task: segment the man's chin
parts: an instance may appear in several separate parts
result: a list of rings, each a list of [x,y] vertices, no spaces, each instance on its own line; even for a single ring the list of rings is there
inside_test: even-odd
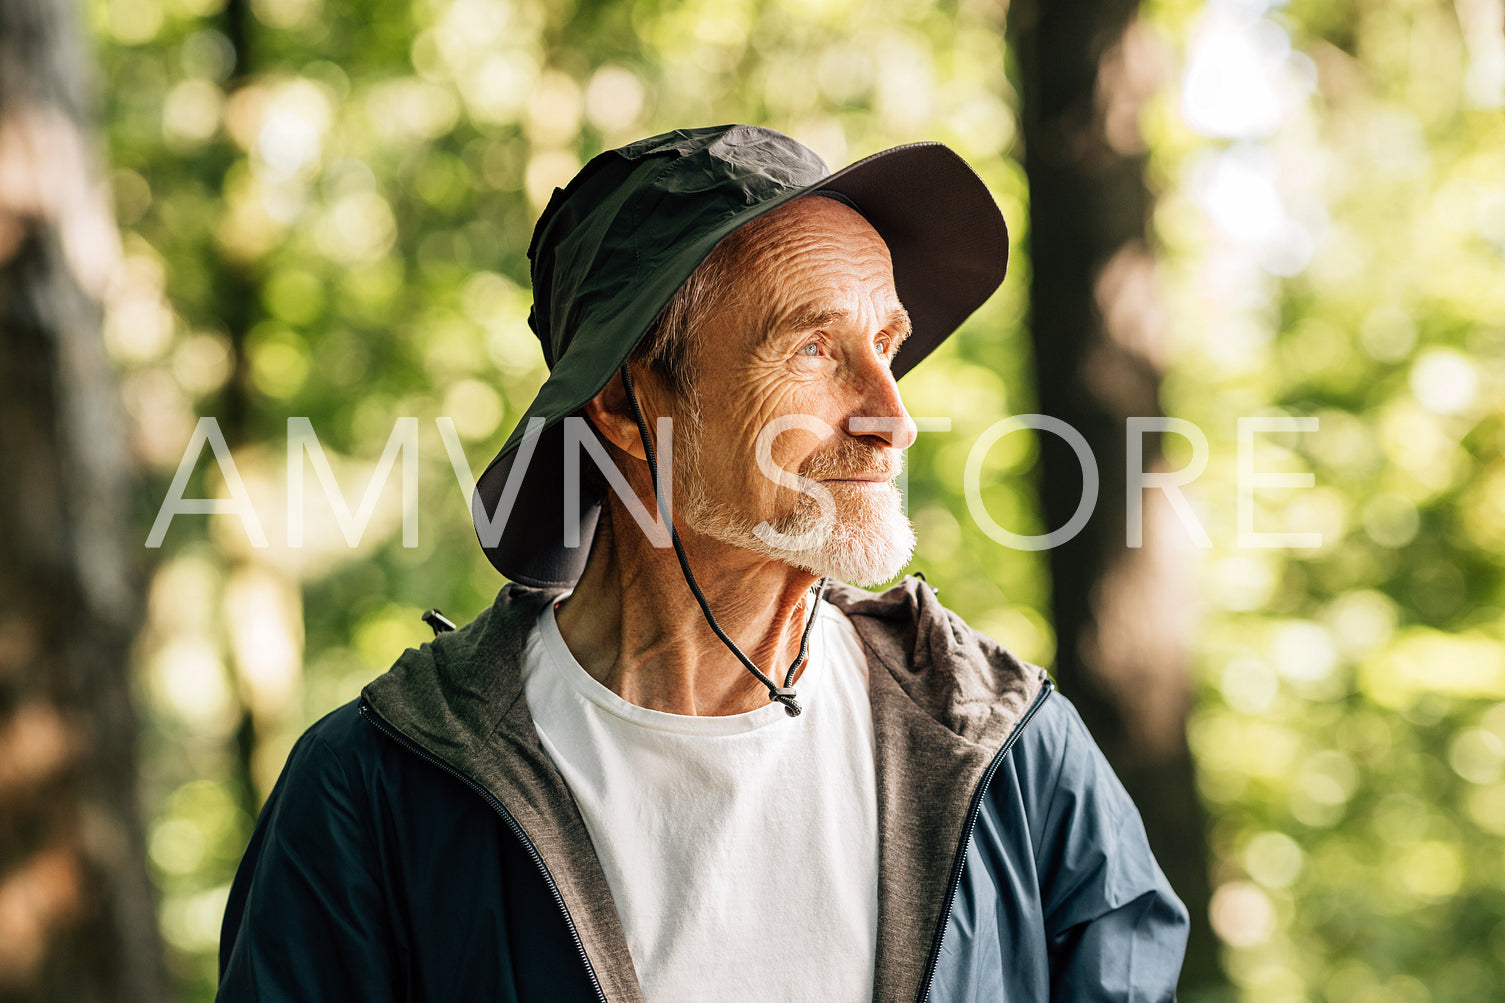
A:
[[[913,543],[899,551],[889,550],[879,554],[859,552],[849,549],[834,553],[820,551],[791,554],[785,562],[818,575],[864,587],[872,587],[884,584],[895,578],[908,563],[913,552]]]
[[[818,507],[810,503],[773,521],[754,524],[730,507],[689,500],[681,512],[687,527],[705,536],[815,574],[862,586],[880,585],[895,578],[912,557],[916,541],[913,527],[902,511],[902,498],[892,484],[875,487],[864,484],[838,493],[838,513],[833,523],[823,526]]]
[[[783,549],[765,542],[771,554],[794,566],[813,573],[861,586],[879,585],[894,579],[911,560],[916,543],[913,526],[896,505],[893,509],[841,521],[824,533],[810,524],[792,526],[782,534],[785,538],[795,537],[814,538],[813,545],[807,548]]]

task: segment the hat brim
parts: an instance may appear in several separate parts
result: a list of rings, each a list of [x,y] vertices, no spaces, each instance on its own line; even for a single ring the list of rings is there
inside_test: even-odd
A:
[[[788,191],[738,212],[694,243],[667,281],[659,310],[701,261],[730,233],[761,215],[803,195],[830,192],[851,203],[886,241],[890,252],[898,295],[909,314],[914,328],[893,362],[895,377],[902,377],[939,345],[999,287],[1006,273],[1009,245],[1006,223],[985,184],[963,159],[941,143],[925,142],[897,147],[869,156],[811,185]],[[613,350],[564,354],[502,449],[479,479],[472,500],[473,521],[487,558],[505,577],[525,585],[547,588],[573,587],[584,568],[602,503],[598,478],[577,478],[566,485],[564,418],[577,413],[616,374],[651,325],[651,317],[627,338],[617,331]],[[583,456],[577,469],[592,462]]]

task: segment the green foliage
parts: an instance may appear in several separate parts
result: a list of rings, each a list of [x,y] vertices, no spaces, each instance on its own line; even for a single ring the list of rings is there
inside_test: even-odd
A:
[[[1150,139],[1155,171],[1168,186],[1158,214],[1177,343],[1165,394],[1169,412],[1197,421],[1210,437],[1213,463],[1198,484],[1215,546],[1203,573],[1207,603],[1199,647],[1205,685],[1190,731],[1217,859],[1212,917],[1226,944],[1225,967],[1246,1000],[1482,1000],[1505,993],[1505,877],[1498,848],[1505,831],[1505,637],[1501,473],[1502,279],[1505,129],[1498,113],[1505,79],[1483,65],[1501,41],[1459,31],[1466,4],[1298,4],[1249,19],[1239,30],[1295,45],[1270,72],[1293,88],[1278,124],[1240,131],[1236,94],[1223,132],[1206,120],[1199,139],[1169,104],[1194,105],[1195,69],[1164,97]],[[1314,489],[1260,491],[1254,520],[1259,531],[1321,531],[1322,547],[1303,551],[1237,547],[1235,417],[1256,414],[1318,416],[1316,432],[1259,437],[1258,469],[1314,471]],[[1218,10],[1179,29],[1190,68]]]
[[[1028,658],[1047,663],[1053,650],[1043,561],[996,545],[969,514],[961,477],[973,441],[1000,417],[1034,410],[1023,327],[1028,281],[1025,180],[1015,157],[1015,103],[997,10],[988,4],[767,0],[615,3],[482,0],[247,0],[90,0],[103,57],[108,140],[127,260],[108,302],[106,342],[123,369],[135,447],[154,474],[142,503],[143,537],[200,415],[218,418],[273,546],[257,551],[234,516],[179,517],[168,534],[140,653],[154,872],[183,999],[212,998],[218,924],[238,853],[293,738],[428,633],[417,613],[433,605],[464,621],[502,584],[480,553],[434,418],[451,417],[472,470],[488,461],[543,378],[542,360],[528,327],[527,238],[546,196],[598,151],[674,126],[744,119],[784,129],[839,165],[886,146],[927,137],[947,141],[979,169],[1012,223],[1015,251],[1005,289],[903,387],[914,415],[951,417],[952,431],[925,433],[910,455],[910,508],[922,540],[916,562],[954,608]],[[1504,331],[1505,141],[1478,4],[1296,3],[1258,17],[1257,6],[1160,0],[1148,13],[1149,54],[1180,53],[1188,69],[1144,109],[1168,340],[1164,406],[1207,433],[1212,463],[1191,492],[1215,547],[1202,565],[1201,701],[1190,728],[1216,859],[1214,921],[1243,999],[1482,1000],[1505,990],[1505,715],[1505,590]],[[349,549],[317,491],[304,549],[285,547],[286,419],[310,418],[353,509],[399,415],[420,418],[420,546],[404,549],[396,477],[383,492],[359,548]],[[1197,46],[1216,15],[1275,44],[1283,112],[1266,128],[1190,127]],[[1236,419],[1253,415],[1318,416],[1318,432],[1259,436],[1258,469],[1314,471],[1314,489],[1259,491],[1255,528],[1324,533],[1315,551],[1239,547]],[[1041,532],[1033,495],[1034,440],[1015,434],[989,453],[981,494],[993,518],[1018,533]],[[188,496],[226,493],[213,462],[202,460]]]

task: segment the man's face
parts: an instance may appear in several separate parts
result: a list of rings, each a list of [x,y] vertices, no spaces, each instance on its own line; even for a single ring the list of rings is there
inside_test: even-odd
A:
[[[889,364],[910,327],[895,288],[888,248],[859,212],[819,195],[799,199],[769,214],[731,291],[713,306],[696,338],[700,372],[675,430],[675,503],[686,529],[845,582],[872,584],[893,578],[913,554],[914,535],[893,482],[916,432],[900,398]]]

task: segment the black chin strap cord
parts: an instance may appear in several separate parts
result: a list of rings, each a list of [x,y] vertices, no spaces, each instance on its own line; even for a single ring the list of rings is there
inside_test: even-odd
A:
[[[798,656],[789,667],[781,687],[758,668],[729,637],[718,623],[692,573],[683,547],[664,499],[654,450],[648,427],[635,394],[628,367],[624,362],[620,370],[622,379],[645,452],[653,485],[657,509],[661,518],[668,527],[670,538],[685,579],[708,624],[717,636],[747,669],[768,689],[770,700],[782,702],[789,717],[799,716],[801,710],[793,685],[794,677],[808,656],[809,638],[829,579],[822,577],[814,588],[815,599],[802,634]]]

